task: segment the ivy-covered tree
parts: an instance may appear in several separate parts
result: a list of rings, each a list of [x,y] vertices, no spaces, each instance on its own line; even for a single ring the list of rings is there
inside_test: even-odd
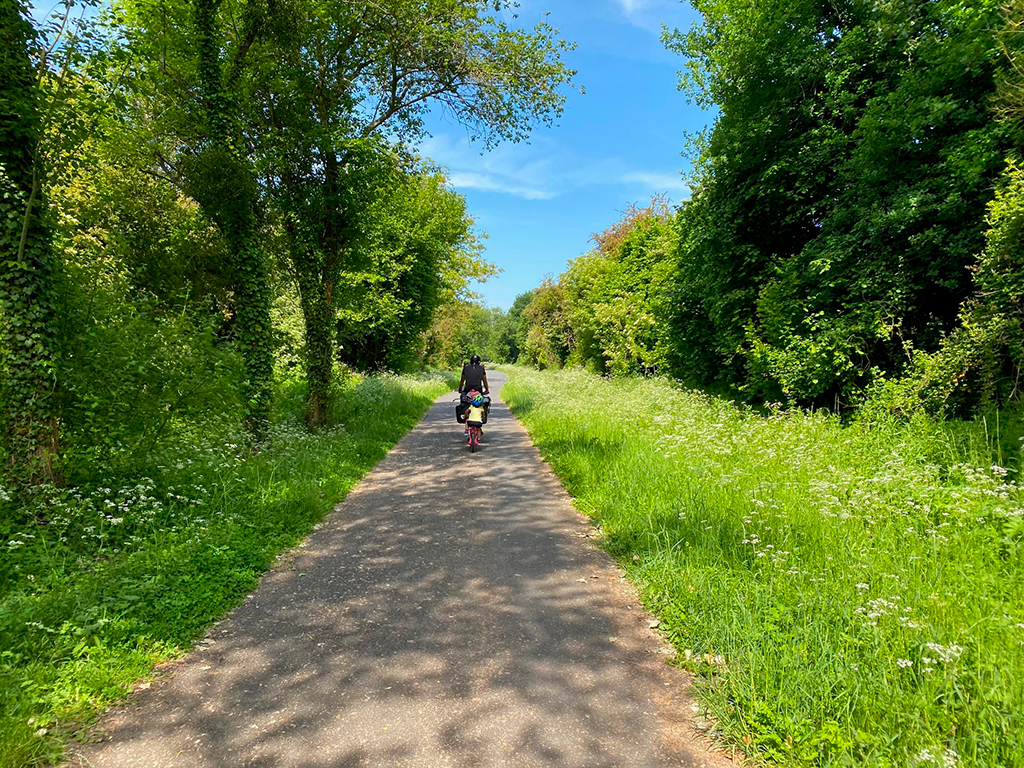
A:
[[[40,74],[33,64],[31,50],[37,39],[22,0],[6,0],[0,4],[0,376],[0,433],[8,459],[7,471],[18,481],[55,480],[58,474],[59,436],[56,389],[56,324],[54,302],[55,259],[46,212],[43,182],[45,172],[40,144],[42,135]]]
[[[195,50],[197,58],[200,109],[205,127],[205,134],[182,164],[186,189],[218,225],[230,249],[234,271],[236,332],[246,369],[245,392],[245,418],[249,431],[260,441],[266,436],[272,396],[273,349],[270,313],[272,294],[268,269],[260,242],[259,195],[254,170],[243,143],[242,129],[238,122],[238,91],[234,86],[244,62],[247,41],[258,35],[268,9],[262,0],[250,0],[242,9],[243,32],[229,63],[221,54],[225,43],[219,17],[222,0],[193,0]]]
[[[575,74],[561,62],[560,53],[568,47],[557,39],[555,30],[543,23],[529,32],[505,24],[497,13],[513,4],[506,2],[397,1],[384,4],[362,0],[305,0],[290,5],[291,47],[263,56],[264,68],[250,99],[254,124],[262,120],[261,149],[291,236],[291,262],[298,277],[307,334],[308,423],[316,428],[324,423],[335,348],[332,332],[343,273],[360,271],[360,255],[353,246],[355,199],[365,176],[359,170],[368,140],[383,133],[411,142],[423,134],[423,118],[431,105],[442,105],[484,143],[525,138],[536,123],[549,123],[559,115],[565,98],[559,89]]]
[[[209,219],[215,222],[228,248],[233,292],[233,332],[246,366],[243,389],[245,424],[257,441],[265,437],[272,399],[273,349],[270,315],[272,292],[268,265],[262,243],[262,192],[242,105],[255,42],[278,31],[273,22],[280,15],[273,0],[170,0],[157,6],[137,0],[121,0],[114,5],[110,19],[112,32],[119,45],[112,47],[110,70],[129,70],[133,75],[127,82],[111,84],[112,95],[131,104],[125,113],[135,135],[129,143],[137,161],[175,184],[198,202]]]

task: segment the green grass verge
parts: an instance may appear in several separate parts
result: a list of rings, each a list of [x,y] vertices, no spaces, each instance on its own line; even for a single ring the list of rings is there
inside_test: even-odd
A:
[[[253,456],[231,423],[222,430],[182,426],[174,444],[134,461],[129,472],[69,491],[53,491],[44,506],[23,515],[34,522],[17,522],[17,510],[6,510],[7,542],[0,558],[0,768],[42,764],[58,759],[68,738],[149,673],[155,663],[180,655],[213,623],[251,591],[279,552],[298,543],[311,529],[423,414],[432,401],[455,384],[446,376],[400,377],[348,377],[335,401],[338,428],[315,435],[304,431],[295,415],[280,418],[264,451]],[[301,413],[301,392],[291,391],[282,398],[289,413]]]
[[[679,653],[679,662],[696,672],[700,694],[723,736],[751,755],[788,764],[899,766],[1024,766],[1024,495],[991,460],[981,425],[927,422],[844,426],[830,416],[797,412],[762,416],[729,403],[654,380],[606,380],[580,372],[539,372],[509,367],[510,381],[501,392],[582,509],[592,515],[605,547],[620,560]]]

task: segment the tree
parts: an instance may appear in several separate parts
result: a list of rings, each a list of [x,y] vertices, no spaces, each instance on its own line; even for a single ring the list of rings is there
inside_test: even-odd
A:
[[[559,280],[566,293],[566,311],[574,346],[568,362],[585,365],[600,372],[652,374],[662,367],[668,338],[663,317],[668,314],[667,291],[676,236],[673,216],[664,200],[655,197],[647,206],[631,205],[617,222],[592,238],[597,246],[594,251],[575,260]]]
[[[506,315],[499,309],[490,309],[474,301],[453,300],[440,307],[431,326],[424,335],[423,344],[424,363],[450,369],[456,369],[465,364],[472,354],[477,354],[485,361],[498,360],[499,336]]]
[[[56,401],[56,323],[54,305],[55,260],[43,189],[44,171],[40,145],[42,134],[40,74],[32,64],[32,50],[36,37],[22,0],[6,0],[0,4],[0,335],[0,371],[4,375],[0,392],[0,430],[9,459],[8,468],[15,479],[37,481],[58,478],[59,428]]]
[[[228,247],[234,298],[234,333],[245,364],[244,394],[246,427],[258,441],[266,436],[272,397],[273,353],[270,313],[272,294],[268,267],[261,243],[261,193],[241,108],[254,43],[278,29],[271,22],[280,10],[273,0],[169,0],[158,7],[135,0],[121,0],[111,11],[121,43],[112,58],[116,68],[130,69],[134,75],[130,84],[113,88],[114,95],[133,99],[132,128],[145,134],[137,144],[148,147],[151,156],[143,160],[197,201],[211,221],[216,223]]]
[[[502,323],[499,333],[499,346],[504,352],[505,361],[513,363],[518,361],[523,353],[526,337],[528,332],[527,321],[523,316],[523,312],[531,302],[535,294],[535,290],[518,295],[513,302]]]
[[[900,379],[881,381],[874,388],[866,409],[869,415],[880,409],[902,414],[923,408],[930,411],[963,416],[979,409],[1021,399],[1020,379],[1024,368],[1024,169],[1021,165],[1024,143],[1024,2],[1016,0],[1003,7],[1005,25],[997,37],[1006,62],[998,81],[997,116],[1012,130],[1018,142],[996,186],[994,199],[988,204],[984,247],[972,269],[973,292],[960,308],[957,327],[942,340],[940,348],[932,354],[909,347],[911,362],[908,373]]]
[[[524,139],[535,123],[551,123],[560,113],[565,96],[558,89],[575,74],[560,61],[560,52],[569,47],[557,40],[555,30],[543,24],[528,32],[511,27],[489,13],[513,6],[505,1],[452,3],[447,0],[403,1],[381,4],[367,0],[306,0],[293,4],[291,46],[281,55],[264,55],[265,68],[254,90],[252,121],[263,120],[261,139],[276,197],[291,236],[291,261],[299,281],[307,333],[308,423],[315,428],[324,424],[334,350],[331,333],[340,281],[345,272],[358,272],[360,256],[353,247],[353,186],[365,178],[354,172],[365,157],[366,141],[384,131],[408,141],[423,134],[423,117],[432,104],[441,104],[488,145],[502,139]]]
[[[260,243],[259,220],[259,194],[253,169],[242,144],[242,132],[238,123],[234,84],[244,63],[246,42],[259,34],[267,10],[261,0],[251,0],[242,11],[243,35],[231,62],[224,62],[221,51],[225,43],[218,17],[222,0],[194,0],[194,27],[201,111],[205,126],[205,138],[182,163],[186,189],[218,225],[231,251],[236,287],[236,323],[239,346],[246,366],[245,418],[248,429],[258,441],[267,434],[272,396],[273,352],[270,312],[272,296],[268,270]]]
[[[538,288],[534,291],[530,302],[523,311],[523,317],[526,323],[527,330],[520,361],[524,361],[543,369],[548,368],[561,369],[572,352],[575,345],[571,326],[568,322],[564,286],[547,277]]]
[[[878,373],[898,371],[904,360],[903,341],[934,351],[956,321],[957,307],[971,290],[967,269],[983,246],[984,211],[1012,140],[1009,128],[994,121],[985,95],[994,94],[999,61],[997,0],[966,4],[960,0],[884,4],[797,2],[740,3],[729,0],[698,2],[704,23],[686,35],[671,36],[669,45],[690,57],[684,84],[699,103],[718,103],[722,111],[702,150],[693,202],[685,207],[679,258],[677,374],[744,389],[749,397],[780,398],[831,406],[843,401]]]
[[[387,186],[375,201],[353,217],[359,234],[353,235],[353,246],[363,254],[364,268],[348,273],[338,302],[337,337],[342,361],[356,368],[401,370],[409,367],[439,306],[464,299],[466,272],[484,276],[490,269],[480,259],[463,197],[446,187],[444,177],[434,172],[410,169]]]

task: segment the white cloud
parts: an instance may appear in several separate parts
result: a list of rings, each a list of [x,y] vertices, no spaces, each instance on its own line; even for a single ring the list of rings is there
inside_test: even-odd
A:
[[[621,182],[642,185],[654,192],[661,193],[683,193],[688,196],[691,191],[689,186],[680,175],[660,172],[641,172],[625,173],[621,178]]]
[[[596,162],[579,158],[570,150],[562,148],[552,139],[539,137],[529,144],[504,144],[481,154],[480,145],[471,143],[467,138],[438,133],[426,139],[419,150],[424,155],[447,169],[452,187],[497,192],[529,200],[549,200],[577,189],[617,178],[622,172],[621,164],[612,159]]]
[[[649,0],[616,0],[616,1],[627,15],[633,14],[649,5]]]
[[[454,187],[500,192],[530,200],[546,200],[555,197],[555,193],[549,190],[518,186],[500,178],[491,175],[471,172],[453,172],[449,173],[449,182]]]
[[[614,4],[629,23],[654,34],[661,34],[662,25],[666,23],[670,27],[679,25],[682,17],[680,0],[613,0]]]
[[[677,172],[647,170],[629,171],[620,157],[610,157],[598,160],[581,156],[548,138],[539,138],[530,144],[505,144],[482,154],[478,145],[465,138],[439,132],[426,139],[420,147],[421,154],[447,169],[450,184],[457,189],[488,191],[534,201],[550,200],[588,187],[615,186],[628,188],[631,193],[668,194],[677,199],[684,199],[690,196],[690,187]]]

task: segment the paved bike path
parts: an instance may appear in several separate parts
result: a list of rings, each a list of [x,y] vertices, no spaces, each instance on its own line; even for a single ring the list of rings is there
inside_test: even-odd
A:
[[[192,653],[99,722],[102,742],[80,746],[75,765],[203,768],[209,766],[559,766],[584,768],[727,764],[694,738],[685,675],[665,664],[664,648],[611,560],[586,539],[590,531],[497,393],[505,376],[491,372],[494,403],[481,447],[471,456],[453,416],[453,394],[440,398],[421,421],[291,555]]]

